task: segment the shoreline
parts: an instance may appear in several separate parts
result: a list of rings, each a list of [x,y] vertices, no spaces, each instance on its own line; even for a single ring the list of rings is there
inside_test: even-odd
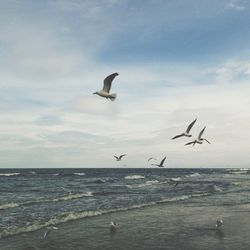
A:
[[[10,236],[0,239],[0,250],[54,249],[63,250],[70,249],[84,249],[88,250],[103,249],[119,249],[123,250],[128,249],[134,250],[149,249],[225,249],[250,249],[250,240],[248,236],[250,228],[250,204],[226,206],[200,206],[194,203],[186,204],[183,201],[175,204],[158,204],[154,206],[149,206],[138,209],[127,210],[69,221],[56,225],[59,229],[50,233],[45,239],[41,239],[46,229],[41,229],[31,232]],[[111,235],[109,229],[109,223],[111,219],[118,222],[119,228],[116,234]],[[225,225],[222,231],[215,230],[215,222],[217,218],[222,218]]]

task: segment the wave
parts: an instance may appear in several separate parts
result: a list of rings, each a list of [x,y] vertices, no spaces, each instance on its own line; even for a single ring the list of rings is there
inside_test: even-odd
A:
[[[144,203],[127,207],[115,208],[103,210],[94,211],[90,211],[74,212],[64,213],[57,217],[52,218],[46,222],[44,223],[35,222],[31,225],[18,228],[7,229],[1,232],[0,235],[0,239],[9,236],[27,232],[36,231],[45,227],[46,227],[63,223],[70,221],[81,219],[89,217],[93,217],[112,213],[132,210],[157,205],[157,204],[173,202],[177,201],[181,201],[197,197],[206,196],[211,194],[207,193],[202,193],[204,194],[183,195],[169,198],[165,198],[161,200]]]
[[[213,185],[209,187],[211,193],[212,192],[222,192],[222,189],[215,185]]]
[[[85,173],[79,172],[75,173],[73,173],[74,175],[83,176],[85,175]]]
[[[65,201],[82,198],[83,197],[91,197],[93,196],[93,192],[92,192],[88,191],[90,192],[78,193],[74,194],[70,194],[66,196],[58,197],[60,198],[50,199],[43,199],[39,200],[29,201],[23,203],[17,204],[19,203],[8,203],[1,205],[0,206],[0,210],[7,209],[9,209],[22,206],[28,206],[36,204],[46,203],[55,202]]]
[[[247,174],[248,172],[248,170],[241,170],[239,171],[234,171],[231,173],[236,175],[239,174]]]
[[[198,173],[193,173],[189,175],[184,176],[188,178],[189,177],[198,177],[202,175]]]
[[[158,180],[153,180],[151,181],[146,181],[145,183],[139,184],[130,185],[126,185],[126,187],[132,189],[136,188],[140,188],[149,186],[161,184]]]
[[[20,205],[17,203],[5,203],[7,204],[0,205],[0,210],[2,210],[12,208],[17,207]]]
[[[146,176],[138,175],[128,175],[130,176],[126,176],[123,178],[129,180],[140,179],[144,179],[145,177]]]
[[[21,174],[19,173],[0,173],[0,176],[8,176],[6,177],[12,176],[16,176]]]
[[[171,181],[181,181],[183,179],[181,177],[177,177],[175,178],[171,178]]]

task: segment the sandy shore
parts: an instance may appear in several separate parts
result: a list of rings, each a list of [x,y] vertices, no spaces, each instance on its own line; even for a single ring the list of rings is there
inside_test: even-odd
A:
[[[95,249],[106,250],[143,250],[148,249],[152,250],[163,249],[197,250],[206,249],[212,250],[217,249],[250,249],[250,205],[228,206],[222,206],[218,207],[212,206],[199,206],[192,204],[179,203],[174,205],[169,204],[165,204],[122,212],[113,213],[100,216],[73,221],[58,225],[59,230],[53,231],[48,237],[42,239],[45,229],[14,236],[0,240],[0,250],[21,250],[42,249],[71,250],[79,249],[90,250]],[[109,225],[110,219],[116,220],[120,226],[119,230],[114,234],[110,234]],[[220,231],[215,230],[215,219],[222,218],[225,224],[224,229]]]

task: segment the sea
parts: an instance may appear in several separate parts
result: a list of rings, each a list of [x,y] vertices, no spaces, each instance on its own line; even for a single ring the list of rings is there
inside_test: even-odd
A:
[[[112,214],[125,212],[129,214],[133,211],[137,213],[148,207],[156,208],[165,204],[185,207],[193,206],[198,207],[221,207],[250,204],[250,170],[237,168],[233,169],[173,169],[147,168],[135,169],[121,168],[95,169],[91,168],[77,169],[58,169],[0,169],[0,243],[18,235],[31,233],[52,226],[60,227],[65,223],[99,217],[106,215],[117,217]]]

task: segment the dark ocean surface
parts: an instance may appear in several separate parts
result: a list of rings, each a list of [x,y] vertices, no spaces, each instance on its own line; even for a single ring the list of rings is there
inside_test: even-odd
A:
[[[148,207],[160,207],[164,204],[171,204],[182,207],[186,206],[203,207],[221,207],[248,204],[250,203],[250,170],[244,169],[155,169],[150,169],[10,169],[0,169],[0,211],[1,215],[0,226],[0,240],[10,239],[17,235],[43,229],[51,225],[59,226],[63,223],[70,221],[77,221],[83,218],[101,216],[123,212],[137,211],[137,213]]]

